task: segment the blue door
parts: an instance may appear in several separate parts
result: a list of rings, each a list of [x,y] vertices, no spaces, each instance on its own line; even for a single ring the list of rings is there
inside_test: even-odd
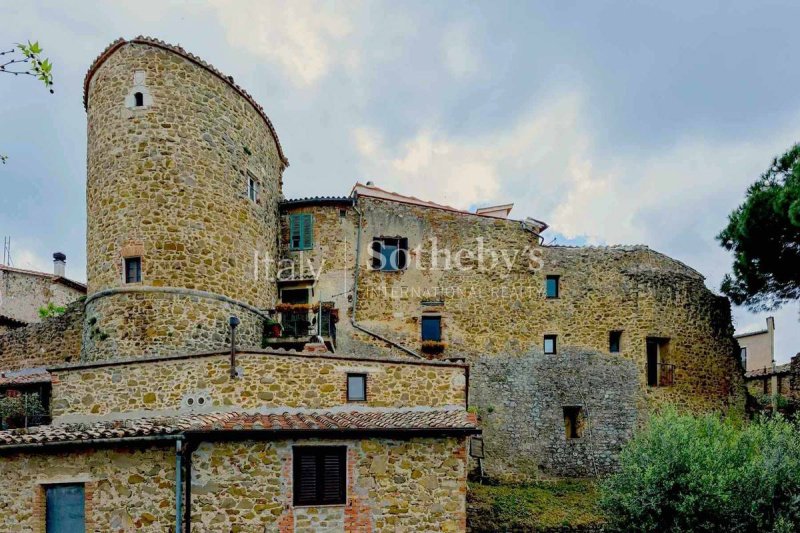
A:
[[[85,507],[84,488],[83,484],[55,485],[46,487],[46,533],[85,533]]]

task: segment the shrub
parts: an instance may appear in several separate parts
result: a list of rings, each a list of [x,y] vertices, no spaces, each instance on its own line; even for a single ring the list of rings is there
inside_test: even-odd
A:
[[[601,505],[607,517],[608,531],[796,531],[800,529],[800,430],[782,417],[762,418],[741,426],[712,415],[697,417],[669,411],[653,417],[648,426],[622,449],[620,471],[601,484]]]
[[[41,318],[48,318],[63,315],[66,311],[66,307],[60,306],[56,306],[53,302],[49,302],[46,306],[43,306],[38,309],[38,313]]]

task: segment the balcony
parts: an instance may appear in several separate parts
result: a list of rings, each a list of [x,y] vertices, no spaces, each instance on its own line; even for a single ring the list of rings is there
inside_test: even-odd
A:
[[[338,309],[333,307],[333,302],[322,302],[322,310],[320,314],[320,304],[279,304],[275,309],[280,313],[281,337],[273,337],[265,339],[267,345],[302,350],[304,345],[311,341],[313,337],[320,336],[329,349],[334,350],[336,339],[336,324],[338,320]]]

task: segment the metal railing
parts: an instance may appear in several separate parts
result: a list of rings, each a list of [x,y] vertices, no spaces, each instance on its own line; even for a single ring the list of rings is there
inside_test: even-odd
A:
[[[281,313],[282,337],[310,337],[320,334],[324,337],[329,337],[335,340],[336,334],[336,327],[331,308],[323,307],[321,317],[318,312],[310,311],[286,311]],[[321,326],[317,321],[321,319]]]
[[[654,387],[666,387],[673,386],[675,382],[675,371],[676,367],[674,364],[662,363],[657,363],[654,374],[651,375],[651,369],[649,364],[646,364],[646,374],[649,386]]]

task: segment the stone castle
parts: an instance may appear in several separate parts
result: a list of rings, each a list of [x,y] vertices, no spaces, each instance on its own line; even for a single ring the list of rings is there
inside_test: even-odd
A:
[[[645,247],[567,247],[542,245],[545,222],[509,219],[511,205],[465,211],[358,183],[348,196],[284,199],[281,178],[288,164],[275,129],[262,108],[232,78],[179,47],[142,37],[114,42],[97,58],[86,76],[83,96],[88,118],[87,221],[87,294],[58,317],[0,335],[0,396],[21,398],[38,394],[45,412],[6,415],[0,437],[0,473],[16,482],[0,489],[1,530],[57,531],[65,523],[101,531],[465,531],[467,473],[475,469],[497,478],[600,475],[614,469],[620,448],[654,409],[669,404],[696,411],[744,412],[745,388],[727,300],[711,293],[696,270]]]

